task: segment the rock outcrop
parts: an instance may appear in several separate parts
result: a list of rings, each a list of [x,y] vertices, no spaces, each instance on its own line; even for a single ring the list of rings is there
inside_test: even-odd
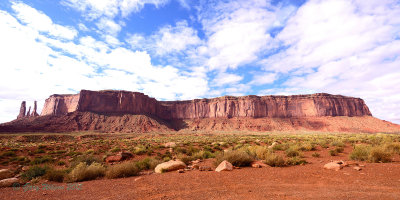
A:
[[[30,113],[31,107],[30,105],[27,113],[26,112],[26,117],[30,117],[31,116]]]
[[[30,115],[31,117],[35,117],[40,115],[37,113],[37,101],[34,101],[34,107],[32,113]]]
[[[371,116],[370,111],[362,99],[337,95],[333,95],[322,93],[307,95],[279,96],[256,96],[252,95],[240,97],[227,96],[210,99],[198,99],[186,101],[160,101],[138,92],[118,91],[94,91],[82,90],[78,95],[53,95],[46,100],[44,108],[41,115],[56,115],[65,114],[73,111],[103,113],[104,114],[142,114],[154,116],[167,120],[176,119],[224,118],[245,117],[257,118],[268,117],[277,117],[281,118],[300,117],[341,116]]]
[[[18,117],[17,115],[17,119],[24,118],[25,117],[26,109],[26,102],[24,101],[23,100],[20,107],[20,111]]]

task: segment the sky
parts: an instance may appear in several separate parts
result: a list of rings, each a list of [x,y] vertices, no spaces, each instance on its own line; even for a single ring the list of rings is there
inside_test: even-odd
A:
[[[12,121],[18,114],[21,101],[26,100],[28,106],[33,106],[33,101],[37,99],[39,114],[46,98],[53,94],[76,94],[82,89],[95,90],[112,89],[142,92],[159,100],[184,100],[198,98],[208,98],[229,95],[237,96],[248,95],[281,95],[327,93],[363,98],[375,117],[400,124],[400,0],[394,0],[236,0],[44,0],[1,0],[0,5],[0,122]]]

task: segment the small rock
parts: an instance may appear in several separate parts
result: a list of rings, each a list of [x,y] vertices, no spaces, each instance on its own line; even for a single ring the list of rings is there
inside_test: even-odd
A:
[[[325,169],[338,171],[344,167],[342,165],[337,163],[338,162],[331,162],[324,165],[324,167]]]
[[[253,168],[261,168],[261,166],[259,164],[255,163],[251,165]]]
[[[133,154],[126,152],[121,152],[116,155],[112,156],[108,156],[105,161],[108,163],[119,162],[124,161],[122,160],[126,160],[133,157]]]
[[[170,161],[162,163],[156,166],[155,171],[157,173],[159,173],[171,171],[175,170],[182,169],[186,168],[186,164],[181,161],[177,160],[176,161],[172,160],[170,160]]]
[[[253,168],[253,165],[257,165],[260,166],[255,168],[267,167],[269,166],[262,161],[257,160],[253,162],[252,162],[251,166],[252,165]]]
[[[359,164],[359,167],[365,167],[365,165],[361,164]]]
[[[353,169],[358,171],[363,170],[359,167],[353,167]]]
[[[198,159],[191,162],[194,164],[197,164],[201,162],[201,161],[202,160]]]
[[[169,143],[165,143],[164,146],[167,148],[173,148],[177,146],[175,142],[167,142]]]
[[[242,144],[246,143],[246,140],[241,140],[238,142]]]
[[[232,171],[233,169],[233,165],[229,162],[225,160],[221,162],[215,170],[215,171],[219,172],[224,171]]]
[[[9,187],[13,186],[14,183],[19,183],[19,179],[17,178],[8,178],[6,179],[0,180],[0,187]]]
[[[232,167],[235,169],[242,169],[240,167],[236,166]]]
[[[29,168],[29,166],[23,166],[22,169],[22,171],[27,171]]]
[[[279,144],[276,142],[274,142],[267,148],[271,149],[275,147],[275,146]]]
[[[143,178],[141,177],[136,178],[134,180],[135,182]]]
[[[11,170],[9,169],[1,169],[0,172],[0,180],[9,178],[13,177],[13,174]]]
[[[184,173],[185,172],[184,169],[180,169],[176,171],[179,173]]]
[[[199,171],[212,171],[211,167],[209,166],[200,166],[199,169]]]
[[[199,169],[199,165],[195,164],[193,164],[192,167],[192,169]]]

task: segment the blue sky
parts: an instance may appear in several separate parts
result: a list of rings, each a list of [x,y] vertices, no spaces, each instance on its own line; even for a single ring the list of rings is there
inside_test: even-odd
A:
[[[238,1],[190,0],[46,0],[12,1],[5,0],[0,2],[0,122],[9,121],[16,118],[21,100],[28,100],[28,106],[39,100],[39,112],[46,98],[52,94],[78,93],[82,89],[96,90],[111,89],[138,91],[161,100],[178,100],[215,97],[226,95],[285,95],[323,92],[363,98],[376,117],[400,124],[400,2],[396,0],[319,0],[299,1],[293,0],[273,1],[249,0]]]

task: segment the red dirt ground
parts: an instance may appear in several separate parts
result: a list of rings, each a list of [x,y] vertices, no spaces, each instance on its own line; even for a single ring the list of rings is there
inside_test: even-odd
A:
[[[339,171],[334,171],[323,169],[323,165],[332,160],[347,160],[350,149],[346,148],[344,153],[333,157],[328,155],[328,150],[319,151],[321,158],[311,158],[312,151],[305,154],[306,160],[312,163],[300,166],[277,168],[270,167],[262,168],[241,168],[228,172],[202,171],[189,171],[184,173],[170,172],[162,174],[151,174],[119,179],[106,179],[83,182],[81,190],[69,190],[65,189],[53,191],[44,189],[38,184],[39,190],[24,191],[24,188],[4,188],[0,189],[0,199],[130,199],[400,199],[400,156],[396,157],[392,163],[359,163],[365,165],[360,172],[350,167],[346,167]],[[47,182],[46,184],[66,187],[66,183],[59,183]],[[210,165],[212,160],[207,160],[203,165]]]

